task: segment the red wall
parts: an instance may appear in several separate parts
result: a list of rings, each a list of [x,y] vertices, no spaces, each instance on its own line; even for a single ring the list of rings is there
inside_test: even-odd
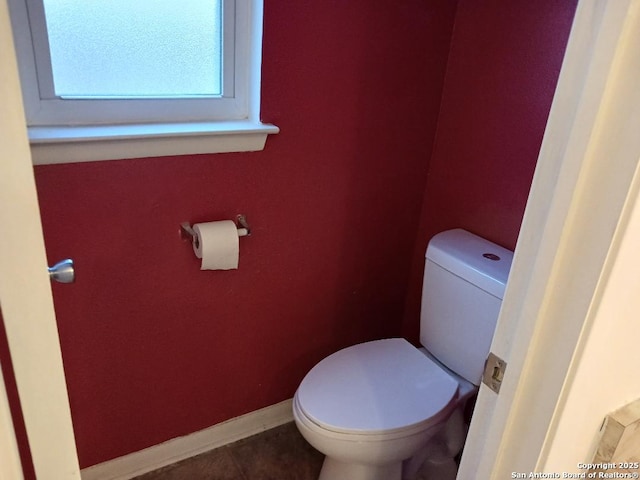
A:
[[[35,167],[49,262],[72,256],[76,261],[77,283],[53,287],[79,457],[84,468],[214,424],[291,397],[305,372],[324,355],[352,343],[399,334],[429,160],[433,145],[456,2],[447,0],[288,2],[265,1],[262,117],[280,127],[281,133],[268,139],[264,152],[147,159]],[[201,272],[190,245],[178,239],[178,223],[231,218],[244,212],[253,229],[253,236],[241,239],[240,270]]]
[[[405,311],[403,334],[414,341],[418,339],[420,298],[425,251],[429,239],[438,232],[452,228],[461,227],[510,249],[514,249],[518,234],[577,1],[490,1],[460,0],[456,16],[434,148],[431,158]]]

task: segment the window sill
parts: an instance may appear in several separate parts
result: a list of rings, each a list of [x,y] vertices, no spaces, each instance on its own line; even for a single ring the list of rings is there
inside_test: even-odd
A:
[[[278,133],[280,129],[274,125],[258,123],[251,121],[233,121],[227,122],[157,124],[135,125],[108,125],[85,127],[29,127],[28,132],[31,148],[33,165],[68,163],[192,154],[258,151],[264,148],[267,135]]]

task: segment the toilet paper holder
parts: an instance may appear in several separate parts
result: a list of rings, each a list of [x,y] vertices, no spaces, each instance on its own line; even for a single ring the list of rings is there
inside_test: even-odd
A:
[[[183,222],[179,225],[181,226],[180,233],[182,238],[187,239],[193,242],[197,247],[198,241],[198,237],[189,222]],[[251,230],[248,224],[244,215],[240,214],[236,216],[236,221],[238,233],[239,237],[247,236],[251,236]]]

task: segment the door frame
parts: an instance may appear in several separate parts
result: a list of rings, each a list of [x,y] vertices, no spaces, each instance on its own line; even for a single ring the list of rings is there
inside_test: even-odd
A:
[[[594,318],[590,316],[599,301],[599,285],[606,283],[608,272],[607,262],[618,237],[624,234],[626,225],[620,221],[633,203],[638,180],[635,174],[640,156],[639,130],[640,93],[636,87],[640,49],[640,0],[581,0],[578,5],[516,248],[512,270],[491,351],[507,362],[507,369],[499,395],[481,386],[458,477],[462,479],[488,478],[511,478],[512,472],[537,472],[544,468],[558,424],[563,400],[579,362],[578,354],[588,339]],[[594,438],[605,413],[595,412]],[[575,471],[576,462],[567,456],[566,471]],[[582,451],[579,461],[587,461],[588,452]]]
[[[0,238],[0,304],[34,468],[38,480],[80,480],[80,475],[55,316],[34,176],[27,134],[7,1],[0,0],[0,100],[2,107],[0,118],[0,223],[2,231]],[[6,442],[9,461],[0,461],[0,478],[14,479],[23,477],[22,472],[16,475],[15,440]],[[0,412],[4,418],[7,414],[5,382],[0,390]],[[1,425],[3,439],[14,434],[11,422]]]
[[[14,431],[13,426],[11,413],[5,387],[2,371],[0,368],[0,427],[0,457],[3,460],[0,463],[0,479],[5,480],[23,480],[23,475],[22,468]]]

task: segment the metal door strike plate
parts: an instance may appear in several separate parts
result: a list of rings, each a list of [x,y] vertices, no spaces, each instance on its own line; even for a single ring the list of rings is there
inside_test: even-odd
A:
[[[498,394],[499,392],[504,375],[507,366],[506,362],[491,352],[490,352],[486,361],[482,380],[485,385]]]

